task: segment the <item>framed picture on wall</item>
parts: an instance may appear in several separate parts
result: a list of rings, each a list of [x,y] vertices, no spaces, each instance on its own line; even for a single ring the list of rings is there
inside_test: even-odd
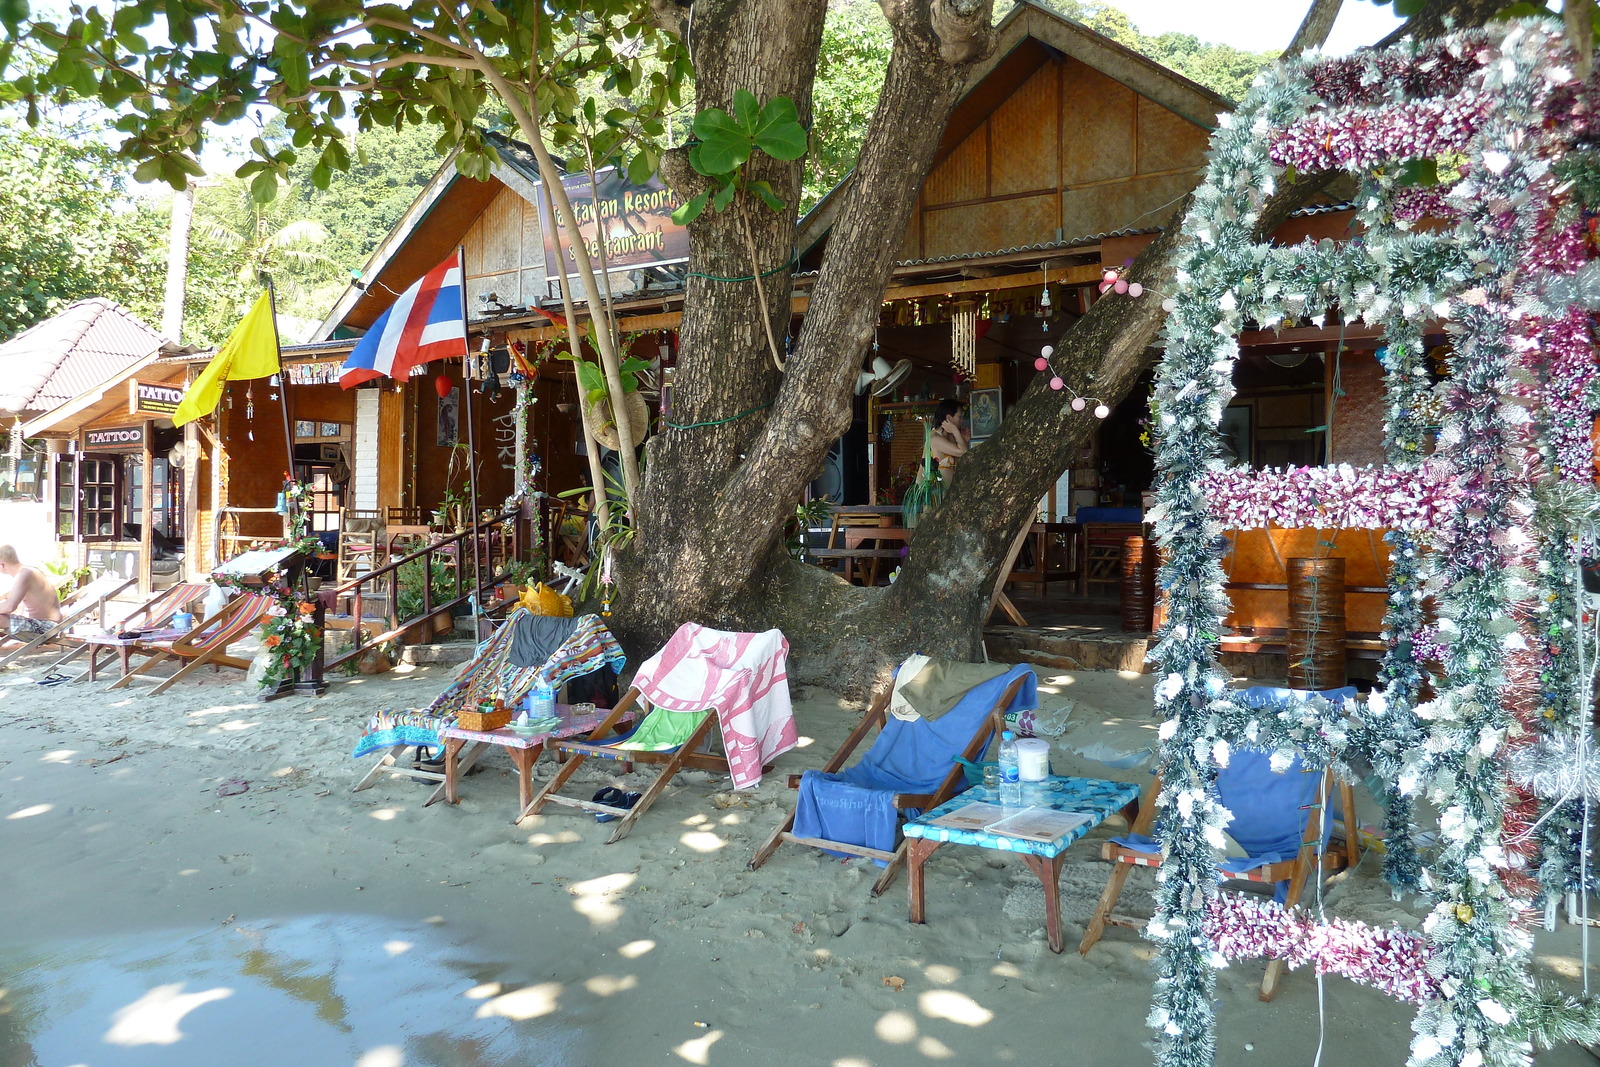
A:
[[[460,398],[460,388],[452,388],[448,396],[439,399],[437,413],[437,431],[436,444],[441,447],[453,447],[457,444],[459,436],[459,422],[458,417]]]
[[[315,421],[300,420],[296,420],[294,430],[294,434],[297,439],[314,439],[317,435],[317,425]]]
[[[1248,403],[1228,406],[1219,419],[1219,433],[1221,440],[1223,459],[1228,466],[1252,466],[1252,408]]]
[[[325,444],[320,446],[320,457],[323,462],[335,462],[339,460],[341,455],[341,448],[337,445],[331,445]]]
[[[972,390],[968,400],[968,415],[970,434],[973,441],[980,441],[996,433],[1003,418],[1001,389],[989,389]]]
[[[343,424],[336,422],[324,422],[320,424],[320,436],[324,438],[337,438],[343,436]]]

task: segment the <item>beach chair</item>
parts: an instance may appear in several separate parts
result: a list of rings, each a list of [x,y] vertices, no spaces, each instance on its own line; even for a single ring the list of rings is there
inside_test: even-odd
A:
[[[90,651],[90,663],[86,673],[73,680],[96,677],[98,656],[106,649],[116,649],[121,653],[124,673],[128,666],[128,650],[136,641],[138,637],[122,637],[118,634],[136,634],[142,638],[148,631],[157,630],[169,624],[174,616],[207,594],[209,587],[206,583],[179,583],[153,596],[115,624],[114,632],[81,636],[73,634],[65,635],[67,640],[79,642],[45,668],[47,678],[57,669],[86,651]]]
[[[772,759],[798,744],[787,682],[788,642],[777,629],[759,633],[723,632],[688,623],[680,626],[664,648],[639,668],[632,684],[612,712],[585,741],[556,741],[557,756],[566,756],[566,763],[523,811],[518,821],[554,802],[614,818],[618,822],[606,844],[623,839],[680,770],[692,768],[730,775],[735,789],[753,788]],[[559,791],[591,756],[659,766],[659,773],[630,806],[565,796]],[[650,708],[631,732],[608,740],[624,715],[641,702]],[[723,753],[709,751],[712,725],[720,726]]]
[[[0,657],[0,668],[48,642],[60,642],[72,627],[93,613],[97,614],[100,625],[104,626],[107,602],[134,583],[135,579],[122,577],[110,572],[101,575],[86,585],[74,591],[60,604],[61,619],[46,630],[37,634],[19,635],[10,639],[23,642],[20,647]],[[6,635],[0,634],[0,644],[4,641]]]
[[[939,664],[918,656],[900,667],[894,683],[877,693],[864,716],[825,766],[790,781],[801,790],[795,810],[757,851],[748,866],[757,870],[785,841],[839,854],[872,858],[886,868],[871,890],[877,896],[890,885],[906,861],[906,843],[899,829],[905,817],[936,807],[965,790],[966,780],[957,756],[969,761],[979,760],[997,731],[1004,731],[1006,711],[1037,706],[1037,679],[1030,666]],[[879,733],[866,754],[849,770],[840,770],[874,728]]]
[[[108,687],[107,691],[128,686],[133,679],[166,662],[178,662],[179,670],[152,688],[150,695],[160,694],[203,665],[225,666],[242,671],[249,670],[250,660],[227,655],[227,650],[262,622],[273,603],[273,597],[265,593],[245,593],[232,600],[215,615],[203,621],[192,630],[172,637],[156,636],[136,641],[129,653],[147,656],[145,662],[120,677]]]
[[[1306,766],[1297,758],[1281,773],[1272,770],[1270,752],[1245,749],[1231,752],[1228,766],[1219,771],[1217,785],[1222,803],[1234,815],[1226,830],[1246,856],[1225,858],[1219,865],[1222,880],[1274,884],[1276,901],[1292,909],[1298,905],[1307,882],[1315,873],[1330,874],[1356,865],[1360,859],[1359,834],[1355,826],[1353,791],[1349,783],[1336,780],[1331,768]],[[1151,837],[1162,780],[1157,772],[1141,799],[1139,814],[1129,834],[1104,843],[1101,856],[1115,866],[1079,946],[1079,953],[1085,956],[1102,935],[1107,924],[1141,928],[1145,921],[1113,913],[1132,866],[1160,867],[1161,842]],[[1356,689],[1348,687],[1318,693],[1254,686],[1240,696],[1245,703],[1268,705],[1316,695],[1338,702],[1354,698]],[[1284,960],[1269,960],[1259,995],[1263,1002],[1274,998]],[[1336,789],[1344,822],[1342,848],[1330,848],[1334,817],[1327,807],[1332,804]]]
[[[473,657],[464,663],[443,692],[422,710],[379,709],[369,720],[351,756],[358,759],[379,751],[379,758],[351,790],[364,791],[386,773],[437,783],[424,807],[445,798],[443,766],[407,768],[396,762],[406,747],[443,748],[440,731],[455,724],[459,712],[487,699],[500,699],[508,706],[517,704],[541,680],[556,691],[569,682],[605,669],[619,670],[626,664],[626,656],[599,616],[591,614],[573,618],[536,617],[525,608],[517,608],[507,622],[476,647]],[[516,665],[512,658],[513,641],[520,627],[535,631],[531,637],[532,656],[544,651],[545,659],[531,667]],[[483,750],[474,749],[463,758],[459,773],[469,770]]]

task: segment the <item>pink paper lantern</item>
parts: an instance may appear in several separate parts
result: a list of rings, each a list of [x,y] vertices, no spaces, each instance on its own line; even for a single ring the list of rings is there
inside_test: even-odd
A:
[[[1052,377],[1049,384],[1052,390],[1061,391],[1064,387],[1064,381],[1059,377]]]
[[[1071,403],[1071,408],[1075,411],[1080,412],[1084,410],[1087,405],[1085,399],[1081,397],[1074,397]]]
[[[1048,369],[1049,364],[1047,359],[1041,356],[1035,360],[1034,364],[1037,371],[1043,371]]]

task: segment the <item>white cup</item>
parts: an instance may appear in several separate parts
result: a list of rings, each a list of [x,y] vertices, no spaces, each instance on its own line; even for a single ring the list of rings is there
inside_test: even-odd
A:
[[[1019,772],[1019,779],[1024,782],[1044,782],[1049,776],[1049,743],[1038,738],[1022,738],[1017,740]]]

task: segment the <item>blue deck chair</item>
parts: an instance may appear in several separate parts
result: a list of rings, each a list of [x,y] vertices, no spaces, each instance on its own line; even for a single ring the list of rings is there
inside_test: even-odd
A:
[[[893,687],[885,685],[839,750],[821,770],[810,770],[790,782],[801,790],[796,809],[756,852],[748,867],[758,869],[784,841],[815,847],[835,854],[870,857],[886,868],[871,891],[881,895],[904,864],[907,850],[899,829],[903,817],[938,806],[967,788],[963,765],[954,759],[979,760],[996,733],[1004,729],[1004,716],[1008,710],[1036,707],[1037,678],[1029,665],[1017,665],[1007,672],[973,686],[940,718],[903,720],[887,714]],[[880,732],[867,753],[849,770],[840,769],[875,726]]]
[[[1219,863],[1223,879],[1275,884],[1275,900],[1292,908],[1299,904],[1306,882],[1319,867],[1325,875],[1354,866],[1360,859],[1359,836],[1354,827],[1354,800],[1350,783],[1335,780],[1331,768],[1306,766],[1297,758],[1281,773],[1272,771],[1270,752],[1246,749],[1233,751],[1228,766],[1217,774],[1220,801],[1234,815],[1226,830],[1246,855],[1226,858]],[[1115,867],[1079,946],[1080,954],[1087,955],[1108,924],[1140,928],[1144,921],[1112,913],[1132,866],[1160,867],[1161,843],[1150,836],[1162,777],[1157,773],[1141,798],[1140,813],[1129,834],[1104,843],[1101,856]],[[1338,704],[1357,696],[1353,686],[1314,693],[1273,687],[1252,687],[1239,694],[1240,703],[1264,707],[1319,695]],[[1283,960],[1269,960],[1259,999],[1271,1001],[1283,968]],[[1340,813],[1345,821],[1342,850],[1329,850],[1333,824]],[[1336,795],[1341,805],[1325,815],[1323,803],[1333,804]]]

